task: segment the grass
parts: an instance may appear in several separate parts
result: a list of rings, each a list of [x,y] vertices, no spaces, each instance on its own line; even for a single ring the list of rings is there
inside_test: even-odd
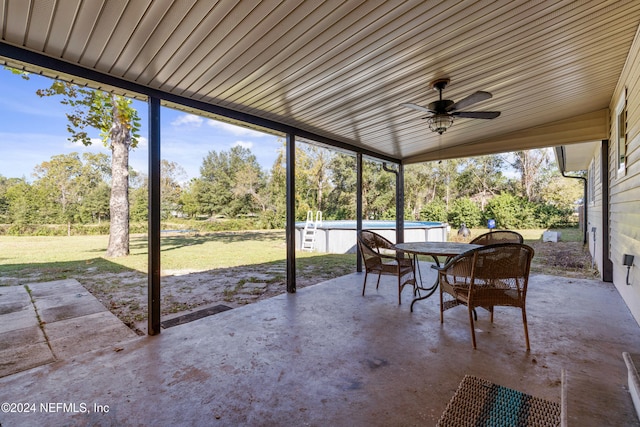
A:
[[[109,236],[52,236],[40,237],[0,236],[0,274],[23,274],[37,270],[53,280],[65,278],[73,271],[91,268],[114,273],[134,270],[147,274],[148,256],[146,236],[134,235],[130,241],[130,257],[104,259]],[[246,232],[220,232],[204,234],[186,234],[163,236],[161,243],[161,264],[163,270],[182,270],[199,271],[265,263],[284,260],[286,256],[286,248],[283,231],[248,231]],[[317,259],[317,254],[303,252],[298,254],[303,266],[310,262],[306,258]],[[327,267],[337,262],[334,256],[322,261],[319,263]]]
[[[103,258],[108,242],[108,236],[57,236],[38,237],[0,236],[0,274],[27,278],[37,276],[45,280],[64,279],[88,270],[112,273],[135,271],[146,274],[148,257],[146,236],[134,234],[131,238],[131,253],[128,257],[113,259]],[[247,231],[243,232],[221,232],[202,234],[189,234],[185,233],[163,236],[161,262],[163,271],[200,271],[285,261],[286,249],[283,231]],[[345,273],[354,269],[355,255],[324,254],[297,252],[297,267],[301,272],[309,271]],[[561,229],[563,243],[573,242],[575,246],[581,244],[583,237],[579,229]],[[526,243],[537,245],[541,240],[544,229],[518,230],[524,237]],[[487,229],[471,229],[472,237],[488,231]],[[453,230],[449,240],[458,240],[457,232]]]
[[[162,312],[166,315],[209,304],[241,305],[286,292],[286,248],[284,230],[272,231],[220,232],[163,235],[161,240],[162,294]],[[147,318],[147,241],[144,235],[132,235],[129,256],[115,259],[104,258],[108,241],[108,236],[32,237],[0,236],[0,286],[14,285],[73,278],[79,281],[108,308],[124,322],[135,329]],[[582,243],[583,236],[578,229],[562,229],[562,242],[544,244],[541,240],[544,230],[518,230],[536,251],[532,265],[532,272],[568,277],[597,278],[597,272],[591,268],[591,260]],[[356,264],[356,254],[323,254],[298,251],[296,255],[296,285],[300,288],[354,272]],[[472,238],[489,230],[483,229],[471,229]],[[451,233],[450,240],[458,240],[457,229]],[[261,283],[265,286],[246,287],[250,283]]]

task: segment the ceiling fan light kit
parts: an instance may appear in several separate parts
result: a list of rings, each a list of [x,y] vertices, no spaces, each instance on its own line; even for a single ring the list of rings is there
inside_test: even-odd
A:
[[[449,128],[453,125],[454,120],[453,116],[437,114],[429,117],[426,117],[430,130],[437,133],[441,135]]]
[[[442,99],[442,92],[451,81],[448,79],[439,79],[431,82],[431,87],[435,90],[439,92],[439,100],[432,102],[426,107],[410,103],[400,105],[405,107],[420,111],[426,111],[433,115],[425,117],[429,126],[430,130],[441,135],[449,128],[453,125],[454,117],[481,119],[493,119],[499,116],[501,112],[493,111],[458,111],[474,104],[492,98],[491,93],[483,91],[478,91],[457,102],[450,100]]]

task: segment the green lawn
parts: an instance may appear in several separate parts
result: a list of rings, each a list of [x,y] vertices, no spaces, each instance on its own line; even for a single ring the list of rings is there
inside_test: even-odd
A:
[[[68,237],[0,236],[0,273],[15,273],[21,270],[35,268],[49,270],[53,273],[57,270],[68,270],[80,266],[85,269],[88,264],[110,272],[133,270],[146,273],[148,257],[146,236],[136,235],[131,238],[131,255],[123,258],[104,259],[109,236],[74,236]],[[280,261],[286,259],[286,251],[284,230],[269,231],[221,232],[202,234],[176,234],[163,236],[161,242],[161,265],[164,270],[207,270]],[[303,264],[314,263],[336,263],[342,256],[327,256],[305,252],[298,252],[297,256]],[[577,229],[562,229],[562,242],[582,242],[582,233]],[[527,242],[540,241],[545,229],[519,230]],[[487,229],[472,229],[471,238],[488,231]],[[451,240],[457,239],[457,230],[451,232]],[[349,263],[353,262],[353,255],[345,255]]]
[[[36,270],[47,280],[55,280],[72,276],[74,270],[86,270],[88,266],[96,268],[101,271],[114,273],[134,270],[143,273],[147,272],[148,255],[146,235],[131,236],[130,257],[104,259],[109,236],[48,236],[44,237],[26,236],[0,236],[0,275],[28,275]],[[202,234],[176,234],[163,236],[161,242],[161,265],[163,270],[183,270],[198,271],[284,261],[286,257],[285,232],[281,230],[275,231],[221,232]],[[303,266],[311,264],[323,265],[328,268],[336,264],[341,269],[345,264],[354,265],[354,255],[320,255],[316,253],[298,252],[297,257]]]
[[[162,288],[162,315],[179,312],[206,304],[220,303],[238,306],[286,292],[286,257],[285,234],[283,230],[270,231],[220,232],[197,234],[182,233],[162,236],[161,246]],[[72,278],[79,280],[88,290],[125,323],[135,329],[147,318],[147,242],[145,236],[137,235],[131,237],[131,256],[112,259],[104,258],[109,236],[33,237],[0,236],[0,286],[15,285]],[[526,242],[536,249],[531,272],[570,277],[596,278],[597,273],[590,268],[591,261],[582,244],[582,234],[576,229],[563,229],[561,243],[541,243],[543,230],[520,230]],[[296,256],[296,284],[300,288],[354,272],[356,265],[355,254],[323,254],[297,251]],[[472,238],[489,230],[473,229]],[[452,230],[450,241],[458,239],[457,230]]]

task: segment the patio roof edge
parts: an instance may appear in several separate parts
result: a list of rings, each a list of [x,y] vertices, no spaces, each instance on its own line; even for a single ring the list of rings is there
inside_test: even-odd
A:
[[[227,108],[177,95],[120,78],[40,53],[0,41],[0,57],[28,64],[37,67],[88,80],[151,98],[155,98],[234,120],[270,129],[287,134],[293,134],[303,138],[310,139],[331,146],[359,153],[393,163],[401,164],[401,159],[396,158],[310,131],[269,119]]]
[[[424,153],[404,159],[404,164],[448,159],[469,157],[514,151],[576,144],[606,139],[608,135],[609,108],[598,110],[557,121],[531,127],[497,137],[473,141]]]

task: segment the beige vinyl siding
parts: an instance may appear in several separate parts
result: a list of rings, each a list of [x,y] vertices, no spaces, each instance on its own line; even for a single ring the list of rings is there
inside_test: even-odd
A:
[[[589,167],[589,173],[593,173],[594,191],[593,202],[589,195],[587,226],[589,250],[595,263],[599,271],[602,272],[602,258],[603,248],[602,241],[603,243],[602,214],[603,205],[602,188],[601,161],[600,148],[599,144],[597,148],[594,152],[594,156],[592,161],[593,167]],[[592,230],[595,226],[595,239]]]
[[[637,33],[624,68],[610,103],[610,147],[609,151],[610,189],[610,242],[608,254],[613,264],[613,281],[636,319],[640,324],[640,41]],[[615,109],[626,87],[626,95],[627,123],[625,172],[620,176],[617,172],[617,156],[615,128]],[[635,255],[634,265],[631,269],[629,279],[631,286],[626,285],[627,268],[621,264],[624,254]]]

